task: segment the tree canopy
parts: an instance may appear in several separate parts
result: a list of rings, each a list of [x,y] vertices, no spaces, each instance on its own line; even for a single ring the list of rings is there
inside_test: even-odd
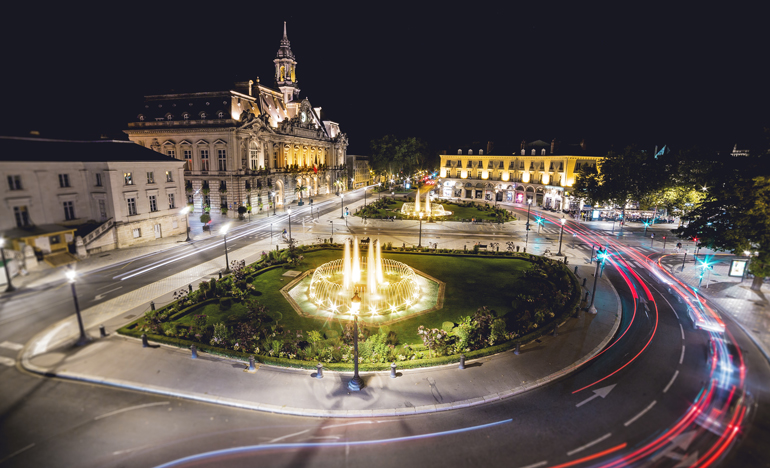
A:
[[[429,169],[434,159],[432,152],[424,141],[415,137],[400,139],[393,135],[387,135],[370,143],[371,152],[369,162],[370,168],[379,175],[400,173],[408,176],[421,169]]]

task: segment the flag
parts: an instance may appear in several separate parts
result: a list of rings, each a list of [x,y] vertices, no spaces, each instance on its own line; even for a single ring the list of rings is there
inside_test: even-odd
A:
[[[658,156],[662,156],[668,153],[671,150],[668,150],[666,145],[663,146],[660,151],[658,151],[655,155],[655,159],[659,158],[658,157]]]
[[[315,165],[314,163],[313,168],[314,173],[317,173],[318,172],[318,168],[316,164]]]

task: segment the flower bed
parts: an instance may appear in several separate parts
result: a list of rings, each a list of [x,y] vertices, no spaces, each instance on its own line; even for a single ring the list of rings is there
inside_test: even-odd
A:
[[[428,253],[395,253],[407,263],[416,264],[421,270],[432,267],[443,272],[461,270],[471,276],[487,270],[500,271],[482,278],[485,285],[499,280],[499,290],[485,286],[475,299],[455,280],[447,282],[448,293],[444,309],[389,327],[361,328],[359,338],[359,360],[364,370],[386,370],[393,360],[402,368],[431,366],[458,362],[461,351],[469,358],[492,354],[511,348],[518,342],[525,343],[551,330],[576,310],[581,296],[577,280],[565,266],[546,258],[508,252],[505,256],[467,262],[467,255]],[[283,308],[274,296],[282,280],[283,268],[309,268],[300,257],[316,265],[339,254],[339,250],[328,249],[296,250],[265,253],[261,261],[248,267],[233,261],[233,274],[218,281],[212,280],[193,292],[185,290],[177,293],[177,301],[144,316],[119,330],[123,334],[138,337],[145,332],[151,340],[187,348],[194,343],[200,350],[245,360],[253,354],[258,362],[293,367],[313,368],[319,360],[329,369],[348,370],[352,368],[352,328],[349,324],[300,318],[289,307]],[[497,299],[496,294],[522,284],[528,287]],[[469,276],[464,282],[474,281]]]

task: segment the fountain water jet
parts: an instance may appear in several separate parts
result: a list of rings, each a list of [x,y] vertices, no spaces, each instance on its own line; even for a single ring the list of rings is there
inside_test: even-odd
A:
[[[353,247],[352,270],[352,283],[357,283],[361,281],[361,267],[359,249],[357,237],[353,237]]]

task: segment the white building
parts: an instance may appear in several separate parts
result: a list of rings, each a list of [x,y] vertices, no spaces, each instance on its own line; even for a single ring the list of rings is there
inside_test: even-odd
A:
[[[180,212],[185,206],[183,172],[184,162],[141,147],[130,142],[116,141],[72,141],[31,138],[0,137],[0,173],[4,182],[0,191],[3,201],[0,205],[0,234],[11,241],[15,250],[22,250],[25,244],[30,246],[41,256],[74,251],[75,236],[82,236],[86,250],[94,252],[129,246],[157,238],[185,234],[186,218]]]

